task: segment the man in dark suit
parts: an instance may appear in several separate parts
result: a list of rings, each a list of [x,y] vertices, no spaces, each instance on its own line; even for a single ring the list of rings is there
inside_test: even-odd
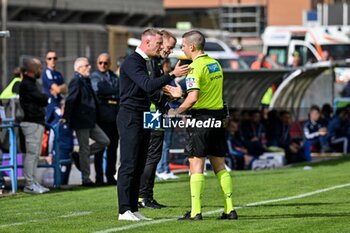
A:
[[[114,178],[116,171],[117,147],[119,138],[116,120],[119,107],[118,103],[119,101],[119,77],[114,72],[109,69],[110,65],[110,56],[106,53],[101,53],[97,59],[97,66],[98,70],[92,73],[91,76],[92,87],[97,95],[99,101],[98,118],[97,123],[109,138],[110,144],[107,149],[107,158],[106,169],[107,185],[115,185],[116,181]],[[104,185],[103,176],[103,151],[100,152],[96,153],[94,159],[96,175],[96,185]]]
[[[69,84],[69,93],[66,100],[64,114],[61,120],[63,122],[67,121],[70,127],[75,130],[79,145],[79,160],[81,172],[82,172],[83,186],[94,186],[94,183],[89,179],[90,173],[90,155],[102,150],[111,143],[110,142],[107,136],[96,123],[97,117],[97,98],[91,86],[90,73],[91,66],[87,58],[81,57],[76,59],[74,65],[75,75]],[[93,139],[96,142],[89,146],[89,138]]]
[[[130,55],[125,60],[121,67],[120,76],[120,108],[117,119],[118,130],[120,137],[120,159],[121,165],[118,171],[118,192],[119,214],[119,220],[135,221],[148,220],[138,212],[138,201],[140,181],[140,177],[143,172],[147,156],[150,134],[150,130],[143,129],[143,118],[144,112],[150,112],[150,103],[149,94],[160,88],[173,80],[177,76],[185,76],[188,72],[188,66],[176,66],[173,72],[158,78],[150,79],[146,63],[151,57],[159,56],[162,46],[162,35],[157,29],[147,29],[142,34],[140,46]]]

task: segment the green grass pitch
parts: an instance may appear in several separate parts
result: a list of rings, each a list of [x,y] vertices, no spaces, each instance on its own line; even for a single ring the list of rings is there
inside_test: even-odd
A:
[[[350,157],[344,157],[340,159],[313,164],[308,164],[314,169],[308,170],[302,169],[305,164],[289,168],[261,171],[232,171],[234,190],[233,199],[240,220],[234,221],[220,221],[215,219],[221,214],[223,203],[216,178],[210,171],[206,177],[205,190],[203,197],[204,221],[177,221],[176,218],[182,215],[186,210],[190,210],[189,177],[183,174],[179,180],[166,182],[156,182],[155,189],[155,199],[168,207],[160,210],[144,209],[139,210],[146,216],[153,218],[153,221],[131,222],[117,221],[117,196],[115,187],[89,188],[76,187],[66,190],[54,190],[48,194],[38,195],[31,195],[21,192],[13,196],[0,198],[0,232],[104,232],[140,232],[145,233],[152,232],[159,233],[206,232],[210,233],[249,232],[308,232],[350,232]]]

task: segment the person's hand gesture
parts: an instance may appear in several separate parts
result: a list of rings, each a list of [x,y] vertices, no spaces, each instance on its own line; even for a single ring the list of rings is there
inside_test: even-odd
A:
[[[163,88],[164,94],[165,94],[170,97],[173,98],[177,99],[182,97],[183,93],[181,86],[176,82],[175,81],[176,87],[169,85],[164,86]]]
[[[173,71],[172,71],[175,76],[178,77],[182,77],[187,75],[190,69],[188,66],[188,64],[182,65],[180,67],[180,60],[179,60],[176,65]]]

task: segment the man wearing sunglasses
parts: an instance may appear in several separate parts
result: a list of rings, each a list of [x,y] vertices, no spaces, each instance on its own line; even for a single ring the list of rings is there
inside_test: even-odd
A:
[[[55,109],[60,108],[60,102],[63,98],[63,95],[67,93],[67,86],[64,82],[63,76],[60,72],[56,70],[57,58],[56,50],[49,50],[46,54],[46,67],[41,76],[43,85],[43,89],[44,93],[48,96],[48,104],[46,112],[46,123],[50,123],[55,119],[54,113]]]
[[[98,98],[99,103],[97,123],[110,139],[110,144],[107,149],[106,177],[108,185],[116,185],[116,181],[113,176],[116,172],[116,163],[118,142],[119,138],[116,120],[119,107],[119,78],[110,68],[110,56],[106,53],[101,53],[97,59],[97,70],[91,74],[92,87]],[[96,175],[96,185],[100,186],[104,184],[103,173],[103,155],[104,151],[97,152],[94,159]]]

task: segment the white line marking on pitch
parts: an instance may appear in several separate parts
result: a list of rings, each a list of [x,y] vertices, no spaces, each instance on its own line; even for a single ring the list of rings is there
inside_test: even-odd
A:
[[[339,185],[306,193],[288,197],[270,200],[263,201],[259,202],[249,203],[243,206],[237,207],[234,209],[238,209],[246,207],[262,205],[270,203],[272,203],[291,200],[298,199],[322,193],[350,186],[350,183],[346,183],[348,184]],[[137,228],[149,225],[153,225],[166,222],[175,221],[178,219],[176,218],[172,218],[168,219],[162,219],[151,221],[147,221],[125,226],[112,228],[100,231],[94,232],[97,233],[107,233],[121,231]],[[218,210],[209,211],[202,214],[205,215],[209,215],[213,214],[220,213],[224,210],[222,209],[216,209]]]
[[[36,220],[31,220],[23,222],[19,222],[8,224],[0,225],[0,228],[2,228],[14,226],[24,225],[30,223],[34,223],[48,221],[51,219],[47,218],[46,219]],[[82,212],[72,212],[68,214],[59,216],[56,218],[63,218],[76,217],[80,216],[89,215],[93,212],[91,211],[84,211]]]

